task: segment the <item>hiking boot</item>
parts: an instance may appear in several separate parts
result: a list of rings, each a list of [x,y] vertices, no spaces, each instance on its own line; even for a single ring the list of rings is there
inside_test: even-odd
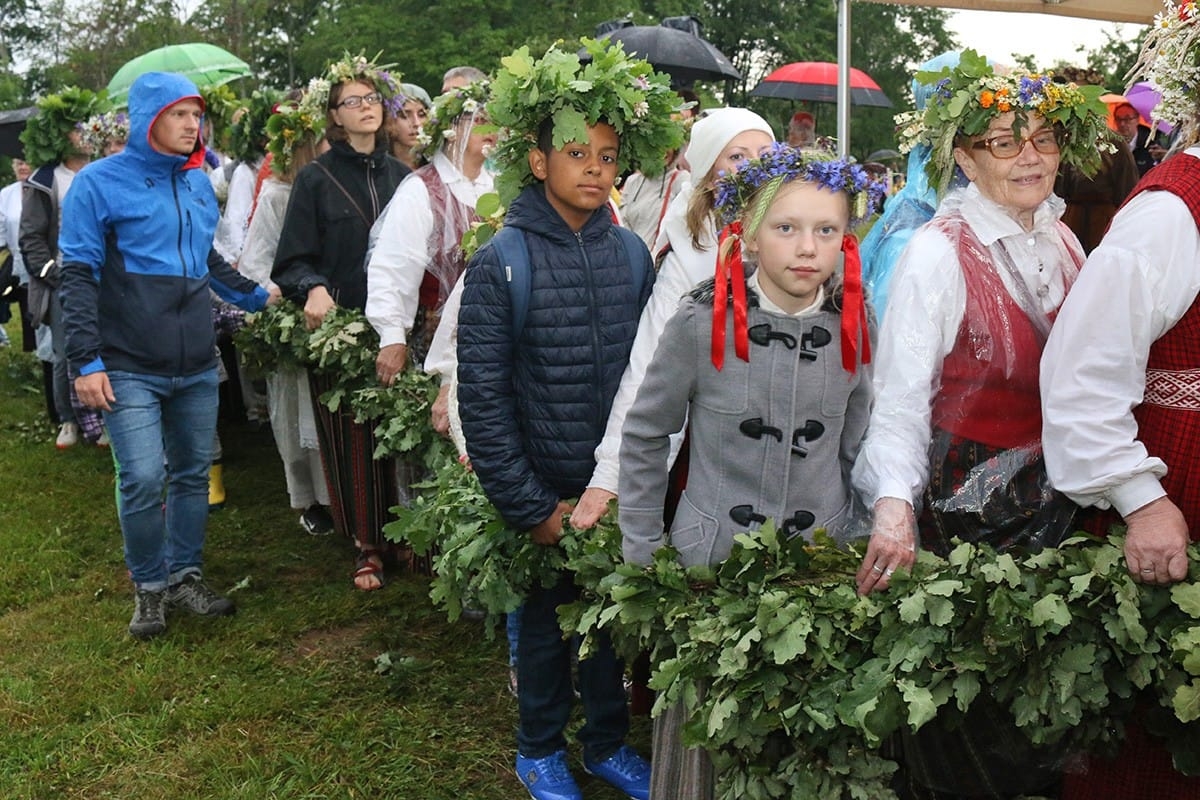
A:
[[[65,422],[61,424],[55,443],[56,448],[60,450],[70,448],[78,443],[79,433],[79,428],[77,424],[73,422]]]
[[[541,758],[531,758],[518,754],[516,760],[516,773],[534,800],[582,800],[582,795],[568,767],[566,752],[562,750]]]
[[[135,607],[133,615],[128,627],[129,633],[136,638],[146,640],[163,633],[166,629],[165,610],[165,591],[155,591],[139,589],[135,589]]]
[[[184,578],[181,582],[167,588],[167,603],[172,607],[186,610],[201,616],[220,616],[233,614],[237,608],[232,601],[216,593],[207,586],[199,575],[193,573]]]
[[[616,788],[632,800],[648,800],[650,795],[650,787],[651,765],[627,745],[623,745],[611,756],[605,760],[597,763],[590,763],[585,756],[584,766],[585,772],[600,778]]]
[[[306,509],[300,518],[300,525],[307,533],[313,536],[323,536],[332,533],[334,529],[334,522],[328,510],[320,504],[313,504]]]

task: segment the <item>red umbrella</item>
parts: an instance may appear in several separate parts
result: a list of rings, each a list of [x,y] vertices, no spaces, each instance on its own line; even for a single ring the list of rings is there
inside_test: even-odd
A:
[[[750,94],[754,96],[833,103],[837,103],[838,65],[830,62],[796,62],[780,67],[768,75]],[[849,82],[851,104],[884,107],[892,107],[892,103],[882,91],[878,84],[864,72],[851,67]]]

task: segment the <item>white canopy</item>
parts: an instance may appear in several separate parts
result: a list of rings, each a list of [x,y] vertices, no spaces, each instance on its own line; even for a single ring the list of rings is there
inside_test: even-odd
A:
[[[875,3],[990,11],[1031,12],[1121,22],[1152,24],[1155,16],[1163,10],[1162,0],[866,0]],[[849,62],[850,0],[837,0],[838,14],[838,43],[839,73],[837,130],[840,153],[845,156],[849,145]]]
[[[1152,23],[1155,15],[1163,10],[1162,0],[867,0],[880,3],[992,11],[1033,12],[1092,19],[1147,24]]]

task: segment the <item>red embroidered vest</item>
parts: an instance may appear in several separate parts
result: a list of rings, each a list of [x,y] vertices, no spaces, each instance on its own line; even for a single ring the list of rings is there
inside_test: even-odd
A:
[[[432,163],[417,169],[414,174],[425,183],[433,215],[434,224],[428,243],[428,249],[431,259],[420,287],[419,306],[428,311],[440,310],[454,284],[465,269],[466,264],[461,247],[458,243],[465,231],[457,231],[455,236],[450,238],[454,245],[446,247],[447,238],[444,234],[444,226],[452,220],[464,219],[470,222],[480,221],[472,209],[468,208],[455,198],[443,181]],[[454,211],[449,210],[450,203],[457,207]]]
[[[1200,409],[1190,400],[1200,389],[1200,297],[1196,297],[1182,318],[1151,346],[1147,365],[1147,388],[1144,402],[1134,409],[1139,438],[1151,455],[1163,459],[1169,470],[1161,482],[1170,499],[1180,508],[1188,523],[1192,539],[1200,540]],[[1200,229],[1200,159],[1185,155],[1179,155],[1168,159],[1147,173],[1132,192],[1126,202],[1142,192],[1155,190],[1172,192],[1185,203]]]
[[[940,388],[932,407],[932,425],[954,435],[993,447],[1012,448],[1040,442],[1042,424],[1039,385],[1039,362],[1045,340],[1004,286],[990,253],[960,216],[937,217],[933,222],[950,241],[955,243],[966,286],[965,310],[953,348],[943,361]]]

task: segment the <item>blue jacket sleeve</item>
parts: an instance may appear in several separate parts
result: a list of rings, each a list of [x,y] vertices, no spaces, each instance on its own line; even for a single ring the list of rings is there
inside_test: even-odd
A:
[[[64,200],[59,245],[62,255],[60,297],[63,309],[67,359],[77,374],[85,375],[104,370],[104,364],[100,358],[101,344],[99,325],[99,296],[102,265],[105,261],[108,221],[107,208],[97,193],[91,175],[80,174],[75,179]]]
[[[519,530],[528,530],[549,518],[559,502],[557,494],[537,477],[528,458],[517,417],[517,390],[514,381],[514,362],[517,354],[511,331],[512,308],[507,281],[491,247],[484,246],[472,260],[465,273],[464,288],[458,322],[458,391],[459,411],[472,465],[487,496],[508,524]]]
[[[207,264],[210,276],[210,285],[219,297],[226,302],[231,303],[246,311],[253,312],[261,310],[266,304],[269,296],[266,290],[231,267],[215,248],[211,248],[208,255]]]

